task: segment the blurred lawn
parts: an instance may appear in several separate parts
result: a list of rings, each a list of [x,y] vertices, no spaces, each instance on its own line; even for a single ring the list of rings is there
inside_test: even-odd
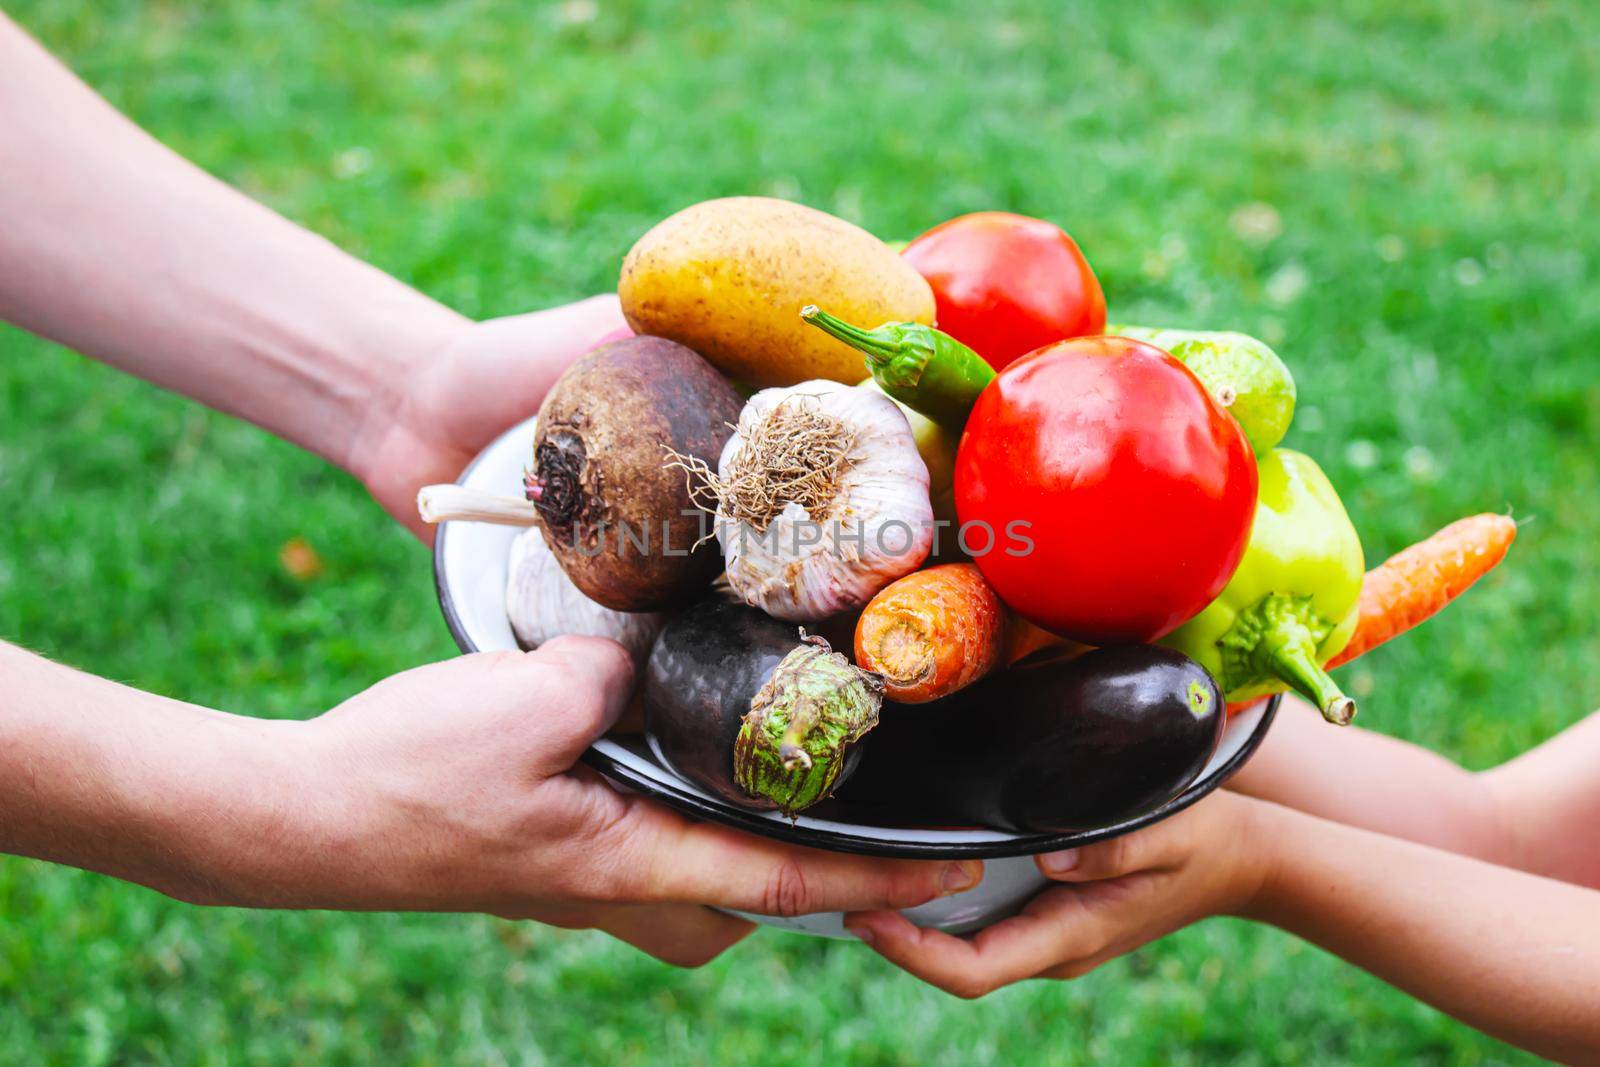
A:
[[[1007,208],[1057,219],[1077,236],[1100,273],[1118,319],[1241,328],[1275,342],[1298,376],[1303,403],[1289,442],[1316,455],[1343,491],[1373,561],[1460,514],[1497,508],[1530,518],[1508,565],[1457,609],[1349,672],[1367,725],[1431,745],[1476,768],[1510,757],[1600,704],[1599,552],[1600,146],[1599,10],[1574,2],[939,3],[449,4],[19,0],[11,12],[116,103],[177,149],[294,218],[474,316],[512,312],[610,287],[627,245],[661,215],[705,197],[753,191],[797,198],[898,238],[968,209]],[[1289,937],[1213,920],[1070,985],[1028,984],[968,1005],[923,987],[856,947],[764,932],[702,972],[672,972],[601,938],[475,918],[259,914],[191,909],[105,879],[12,859],[0,862],[0,1059],[11,1062],[811,1063],[1503,1063],[1521,1058]],[[103,674],[174,696],[258,715],[310,715],[394,670],[453,653],[431,594],[427,556],[340,474],[264,435],[0,327],[0,636]],[[304,536],[328,563],[320,580],[295,581],[278,564],[280,545]]]

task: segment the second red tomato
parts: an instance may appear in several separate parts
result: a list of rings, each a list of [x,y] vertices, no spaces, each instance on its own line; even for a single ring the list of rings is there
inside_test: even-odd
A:
[[[1026,352],[1062,339],[1103,333],[1107,311],[1101,286],[1076,242],[1057,226],[1044,220],[1003,212],[980,212],[952,219],[914,239],[905,249],[902,256],[929,282],[935,297],[937,326],[980,353],[998,371]]]

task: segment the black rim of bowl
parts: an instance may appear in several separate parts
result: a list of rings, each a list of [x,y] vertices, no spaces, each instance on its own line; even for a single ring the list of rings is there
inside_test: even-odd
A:
[[[813,829],[723,804],[643,774],[592,747],[582,756],[584,762],[611,779],[689,815],[789,843],[833,851],[884,857],[937,859],[1000,858],[1038,854],[1090,844],[1132,832],[1180,812],[1221,786],[1251,757],[1263,741],[1282,701],[1281,694],[1269,697],[1259,721],[1239,749],[1214,774],[1197,781],[1160,806],[1141,815],[1113,825],[1088,830],[1050,834],[1017,834],[1003,840],[936,843],[895,840],[837,830]],[[444,546],[452,523],[441,523],[436,532],[433,555],[434,584],[448,630],[463,654],[480,651],[467,635],[443,573]],[[521,428],[520,423],[489,445],[460,475],[457,484],[465,484],[483,456]]]

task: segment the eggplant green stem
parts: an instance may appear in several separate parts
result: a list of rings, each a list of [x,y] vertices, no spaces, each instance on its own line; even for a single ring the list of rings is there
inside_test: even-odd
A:
[[[732,753],[735,781],[749,796],[766,800],[791,817],[828,796],[844,775],[851,749],[876,725],[882,698],[882,679],[849,663],[844,656],[831,650],[823,638],[802,633],[801,643],[775,667],[770,678],[754,698],[736,739]]]

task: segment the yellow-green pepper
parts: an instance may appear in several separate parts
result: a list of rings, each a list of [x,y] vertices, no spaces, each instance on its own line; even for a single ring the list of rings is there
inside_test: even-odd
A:
[[[957,521],[954,503],[954,463],[960,435],[945,428],[898,399],[886,393],[876,379],[869,377],[858,383],[859,388],[871,389],[885,395],[899,407],[909,423],[917,449],[928,470],[930,499],[936,520],[945,520],[954,525]]]
[[[1321,667],[1348,643],[1356,625],[1365,562],[1358,536],[1326,474],[1308,456],[1286,449],[1275,449],[1259,457],[1258,503],[1247,551],[1224,592],[1203,611],[1160,641],[1204,665],[1217,679],[1229,701],[1242,701],[1292,688],[1311,700],[1329,721],[1346,725],[1355,714],[1355,705]]]

